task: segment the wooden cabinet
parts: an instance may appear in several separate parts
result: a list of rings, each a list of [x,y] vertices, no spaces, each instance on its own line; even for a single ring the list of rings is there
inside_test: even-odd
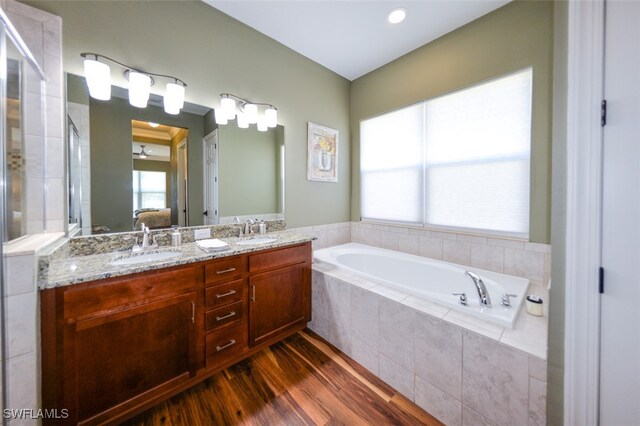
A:
[[[257,345],[290,330],[305,326],[308,321],[308,308],[310,288],[306,285],[305,276],[308,272],[305,264],[300,264],[253,276],[249,279],[252,293],[250,307],[250,328],[249,341],[251,346]]]
[[[198,334],[197,307],[198,303],[197,286],[203,275],[198,267],[181,267],[166,271],[156,271],[125,278],[111,279],[42,291],[43,389],[43,403],[48,407],[68,408],[70,414],[69,423],[99,424],[112,417],[114,413],[132,411],[147,400],[149,395],[164,393],[193,378],[202,362],[202,356],[198,356]]]
[[[307,243],[289,247],[261,251],[182,266],[41,291],[43,398],[43,408],[68,408],[70,416],[65,424],[86,424],[117,423],[201,381],[224,368],[305,327],[311,312],[311,244]]]
[[[248,323],[248,298],[247,281],[248,277],[247,256],[242,255],[229,258],[225,258],[210,262],[205,265],[205,304],[206,308],[205,317],[205,360],[206,368],[215,370],[235,359],[245,356],[250,351],[247,343]]]
[[[172,387],[193,377],[196,373],[195,350],[195,291],[152,303],[148,303],[108,315],[83,320],[66,326],[65,340],[67,345],[76,348],[71,360],[76,378],[75,383],[67,385],[70,392],[75,384],[77,399],[77,410],[78,420],[90,419],[120,404],[131,401],[149,391]]]
[[[254,254],[249,257],[250,283],[251,300],[249,317],[250,321],[249,344],[254,346],[275,341],[279,337],[304,327],[311,319],[311,269],[310,265],[311,253],[310,243],[277,250]]]

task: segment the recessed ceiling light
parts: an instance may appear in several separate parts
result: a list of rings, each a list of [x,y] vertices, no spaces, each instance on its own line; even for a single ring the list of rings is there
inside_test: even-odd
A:
[[[158,127],[159,125],[158,123],[152,122],[148,122],[149,126],[150,126],[154,128]]]
[[[404,8],[397,8],[390,12],[388,16],[388,21],[393,24],[396,24],[401,22],[406,18],[407,10]]]

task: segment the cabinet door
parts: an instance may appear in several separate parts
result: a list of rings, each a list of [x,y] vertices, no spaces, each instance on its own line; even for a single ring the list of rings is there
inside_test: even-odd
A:
[[[75,395],[76,401],[66,401],[72,406],[76,403],[77,421],[87,420],[107,410],[152,390],[160,392],[194,376],[197,365],[195,354],[196,335],[195,330],[195,311],[196,293],[193,292],[138,306],[127,310],[66,325],[64,341],[67,354],[65,367],[71,367],[74,374],[66,374],[67,396]]]
[[[250,290],[251,294],[249,323],[250,327],[249,337],[251,346],[255,346],[288,331],[305,325],[309,319],[310,305],[310,273],[307,263],[257,275],[250,277]]]

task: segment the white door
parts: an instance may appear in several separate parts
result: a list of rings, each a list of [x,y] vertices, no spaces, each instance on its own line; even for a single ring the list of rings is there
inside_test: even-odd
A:
[[[178,226],[188,226],[188,201],[187,182],[188,184],[187,175],[187,140],[185,139],[178,144],[178,193],[177,197],[178,213]]]
[[[604,270],[604,291],[601,297],[600,421],[601,426],[640,425],[640,1],[608,1],[606,7],[605,85],[604,90],[607,103],[607,122],[604,128],[602,255],[602,266]]]
[[[218,207],[217,205],[218,201],[217,162],[218,132],[217,129],[204,137],[203,142],[203,151],[204,171],[203,175],[204,201],[204,225],[210,225],[219,223]]]

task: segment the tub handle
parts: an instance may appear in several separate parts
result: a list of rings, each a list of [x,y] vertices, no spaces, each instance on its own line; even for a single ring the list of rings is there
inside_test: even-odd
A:
[[[504,294],[502,297],[502,299],[500,305],[504,307],[510,308],[511,306],[511,302],[510,298],[513,297],[517,297],[517,295],[515,294]]]
[[[454,295],[459,296],[459,302],[458,302],[460,305],[467,306],[467,298],[466,293],[462,292],[463,293],[451,293]]]

